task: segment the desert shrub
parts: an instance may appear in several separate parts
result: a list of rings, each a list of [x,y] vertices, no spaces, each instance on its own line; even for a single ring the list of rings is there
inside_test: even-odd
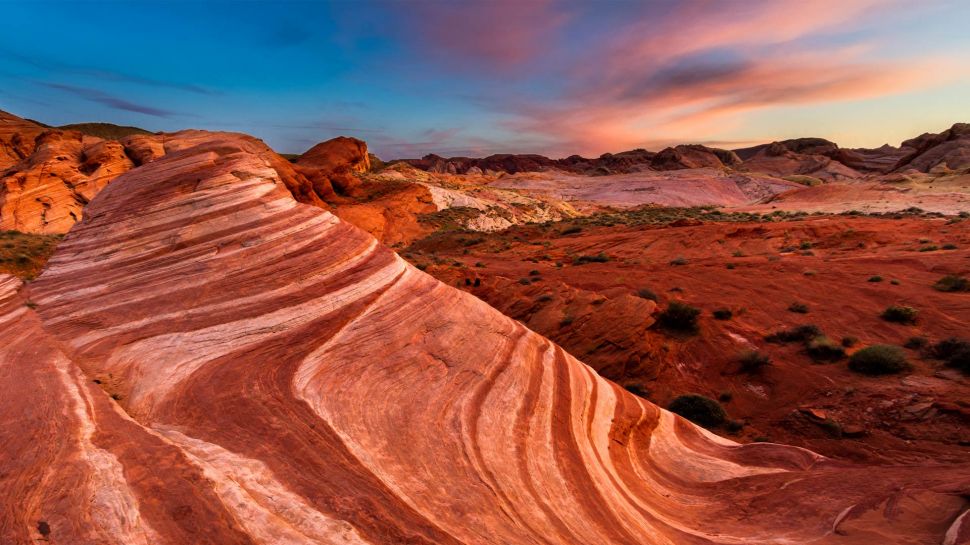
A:
[[[884,281],[882,277],[877,275],[875,275],[868,278],[868,282],[876,283]]]
[[[765,337],[765,341],[776,343],[801,342],[807,342],[817,337],[822,336],[822,332],[818,326],[811,324],[807,324],[784,330],[771,334]]]
[[[819,179],[819,178],[806,175],[791,175],[783,177],[784,180],[796,183],[811,187],[821,185],[824,183],[823,180]]]
[[[736,268],[736,265],[733,263],[727,263],[726,266],[727,269],[732,270]]]
[[[795,302],[788,306],[789,311],[802,314],[808,313],[809,309],[807,305],[800,303]]]
[[[854,336],[844,336],[841,340],[841,345],[846,348],[852,347],[859,343],[859,339]]]
[[[955,244],[949,243],[948,244],[944,244],[942,247],[943,250],[954,250],[958,248]]]
[[[725,428],[727,432],[733,433],[737,433],[741,431],[744,426],[744,422],[739,420],[727,420],[725,423]]]
[[[916,323],[919,311],[913,307],[896,305],[891,305],[885,309],[881,316],[885,320],[890,322],[906,324]]]
[[[546,294],[539,296],[536,300],[536,302],[542,303],[549,302],[553,300],[553,296],[552,296],[548,294]]]
[[[917,350],[924,348],[928,344],[928,340],[926,337],[916,336],[911,337],[903,344],[904,348],[910,349]]]
[[[572,316],[566,315],[560,322],[560,327],[564,327],[570,325],[574,322],[575,318]]]
[[[611,258],[603,252],[599,253],[594,255],[582,255],[575,258],[573,262],[574,265],[581,265],[589,263],[600,263],[609,262]]]
[[[567,235],[579,233],[583,231],[583,228],[579,226],[572,226],[565,229],[560,232],[560,235]]]
[[[701,312],[700,309],[679,301],[671,301],[663,312],[658,317],[658,323],[665,328],[677,331],[692,332],[697,330],[697,319]]]
[[[656,302],[658,299],[657,295],[651,290],[647,288],[642,288],[637,291],[638,296],[644,299],[651,300]]]
[[[953,337],[938,342],[932,349],[932,353],[935,358],[943,360],[947,366],[956,368],[966,374],[970,374],[970,341]]]
[[[813,270],[807,270],[803,271],[803,273],[804,276],[815,276],[817,273],[817,271]]]
[[[895,285],[900,285],[900,281],[896,279],[892,279],[890,282],[890,284]]]
[[[518,283],[523,285],[527,285],[531,284],[532,281],[528,278],[524,277],[525,278],[520,278],[518,281]]]
[[[892,345],[876,344],[860,350],[851,356],[848,366],[850,370],[863,374],[876,376],[900,373],[910,367],[901,348]]]
[[[809,241],[804,241],[799,244],[800,249],[804,250],[808,250],[813,248],[813,243]]]
[[[927,246],[920,247],[919,250],[921,252],[929,252],[936,251],[939,249],[937,245],[925,245]]]
[[[541,272],[538,270],[532,270],[528,272],[529,276],[537,276],[541,275]]]
[[[647,399],[649,395],[649,391],[641,385],[637,384],[630,384],[623,387],[632,394],[642,398]]]
[[[845,350],[841,345],[836,343],[831,339],[825,336],[818,336],[809,341],[806,346],[806,351],[813,360],[820,361],[836,361],[845,357]]]
[[[746,373],[756,373],[771,363],[770,356],[761,352],[754,350],[751,350],[740,353],[738,360],[740,365],[740,371]]]
[[[740,250],[736,250],[731,254],[735,257],[744,257],[745,254]]]
[[[669,404],[668,409],[673,412],[695,423],[705,427],[715,427],[724,423],[727,418],[726,412],[718,402],[705,396],[697,394],[688,394],[677,397]]]
[[[723,308],[716,309],[711,313],[715,319],[722,320],[730,320],[733,316],[733,312],[729,309]]]
[[[684,257],[682,256],[678,256],[678,257],[670,261],[669,264],[673,266],[682,266],[688,264],[688,260]]]
[[[970,291],[970,281],[966,278],[956,275],[948,275],[943,277],[933,285],[934,289],[943,292],[963,292]]]

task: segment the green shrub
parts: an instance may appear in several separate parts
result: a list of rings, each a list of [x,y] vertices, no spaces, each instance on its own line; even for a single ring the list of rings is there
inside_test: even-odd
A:
[[[639,384],[629,384],[623,387],[632,394],[641,398],[648,399],[649,393],[648,389]]]
[[[738,359],[740,366],[740,372],[752,374],[757,372],[769,365],[771,362],[770,356],[761,352],[754,350],[751,350],[741,353]]]
[[[608,262],[612,259],[603,252],[601,252],[595,255],[583,255],[576,257],[573,261],[573,265],[581,265],[589,263],[601,263]]]
[[[723,308],[716,309],[711,313],[715,319],[722,320],[730,320],[733,316],[733,312],[729,309]]]
[[[932,353],[935,358],[943,360],[947,366],[958,369],[965,374],[970,374],[970,341],[952,337],[938,342],[933,348]]]
[[[644,299],[651,300],[656,302],[658,299],[657,295],[651,290],[647,288],[642,288],[637,291],[638,296]]]
[[[801,342],[807,342],[817,337],[822,336],[822,332],[817,325],[807,324],[784,330],[771,334],[765,337],[765,341],[776,343]]]
[[[903,344],[904,348],[910,349],[917,350],[924,348],[928,344],[928,340],[926,337],[916,336],[911,337]]]
[[[658,323],[663,327],[671,330],[687,332],[692,332],[697,330],[697,319],[701,312],[700,309],[679,301],[670,301],[667,307],[658,317]]]
[[[917,309],[907,306],[894,305],[887,307],[881,315],[884,320],[895,323],[910,324],[916,323],[919,312]]]
[[[826,336],[819,336],[809,340],[806,346],[806,351],[813,360],[820,361],[836,361],[845,357],[845,351],[843,347]]]
[[[876,344],[860,350],[852,355],[848,365],[850,370],[863,374],[876,376],[881,375],[895,374],[907,370],[909,366],[902,349],[896,346],[881,344]]]
[[[858,344],[859,340],[856,336],[846,336],[841,339],[841,345],[846,348],[850,348]]]
[[[808,313],[809,309],[807,305],[800,303],[795,302],[788,306],[788,310],[792,312],[797,313],[803,314]]]
[[[687,394],[676,398],[668,405],[668,410],[704,427],[715,427],[723,424],[727,417],[726,412],[718,402],[705,396],[697,394]]]
[[[970,291],[970,281],[966,278],[956,275],[947,275],[936,282],[933,287],[937,290],[943,292],[963,292]]]

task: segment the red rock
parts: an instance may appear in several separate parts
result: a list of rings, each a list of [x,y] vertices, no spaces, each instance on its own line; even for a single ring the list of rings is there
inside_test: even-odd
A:
[[[712,148],[700,145],[677,145],[679,146],[664,149],[653,157],[651,163],[652,167],[659,170],[671,170],[701,168],[722,168],[728,166],[735,166],[741,164],[741,160],[731,151]]]
[[[0,188],[0,229],[47,234],[65,232],[81,218],[84,205],[115,177],[127,171],[133,166],[120,143],[84,136],[79,132],[48,130],[37,135],[30,155],[8,169],[3,175]]]
[[[9,278],[0,281],[0,387],[7,393],[0,401],[5,457],[0,458],[0,530],[3,543],[30,543],[43,537],[54,543],[441,543],[873,543],[939,542],[964,508],[968,466],[866,467],[833,462],[805,450],[768,443],[741,445],[718,438],[606,381],[557,346],[473,297],[439,283],[328,212],[295,202],[260,142],[234,135],[213,135],[118,177],[91,202],[84,220],[68,234],[44,273],[19,296]],[[900,489],[918,502],[898,502]],[[966,529],[949,530],[962,541]]]
[[[295,163],[297,170],[312,183],[314,192],[324,201],[332,200],[335,192],[341,195],[355,195],[360,184],[354,174],[369,171],[370,163],[366,143],[358,139],[347,137],[338,137],[333,139],[317,144],[298,158]]]

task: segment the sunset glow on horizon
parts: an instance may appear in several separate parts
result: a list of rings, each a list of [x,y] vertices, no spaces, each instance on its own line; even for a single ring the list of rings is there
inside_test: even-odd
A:
[[[804,135],[828,138],[845,147],[877,147],[970,120],[970,3],[944,0],[913,3],[890,0],[583,2],[544,0],[229,3],[161,2],[149,4],[42,2],[7,4],[7,30],[0,38],[0,109],[50,124],[101,121],[165,131],[193,128],[253,133],[281,152],[296,153],[337,134],[361,137],[382,158],[418,157],[428,153],[481,156],[496,153],[538,153],[558,157],[577,153],[589,156],[635,148],[658,149],[675,143],[701,143],[727,149]],[[42,20],[44,32],[33,31]]]

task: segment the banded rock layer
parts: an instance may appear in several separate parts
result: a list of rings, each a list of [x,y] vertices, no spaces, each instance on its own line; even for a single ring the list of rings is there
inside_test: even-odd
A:
[[[804,450],[772,444],[736,445],[706,432],[610,384],[555,345],[478,300],[417,271],[365,233],[318,208],[296,203],[273,164],[272,152],[253,139],[216,134],[121,176],[94,199],[38,280],[19,292],[13,278],[0,278],[0,389],[17,394],[1,397],[0,539],[3,543],[106,544],[388,544],[465,544],[956,543],[966,540],[970,525],[960,493],[967,492],[969,467],[860,467],[838,464]]]

